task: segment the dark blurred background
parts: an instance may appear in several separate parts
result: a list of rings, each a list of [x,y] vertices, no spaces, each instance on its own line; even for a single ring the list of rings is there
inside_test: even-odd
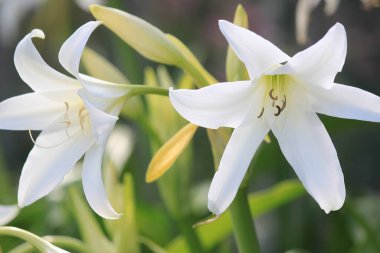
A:
[[[336,82],[358,87],[380,96],[380,8],[365,8],[360,0],[341,1],[335,13],[327,17],[323,11],[323,2],[311,13],[309,29],[309,43],[303,46],[297,45],[295,37],[295,16],[296,0],[235,1],[201,0],[132,0],[124,1],[110,0],[107,5],[116,7],[143,18],[167,33],[171,33],[181,39],[194,53],[211,73],[220,81],[225,81],[225,62],[227,43],[219,31],[217,21],[221,19],[232,20],[236,5],[241,3],[249,15],[250,29],[266,38],[290,55],[294,54],[319,40],[331,26],[338,22],[342,23],[346,29],[348,40],[348,51],[345,65],[342,72],[336,78]],[[366,246],[366,233],[359,215],[371,226],[376,235],[380,235],[380,124],[333,118],[321,116],[337,150],[345,177],[348,199],[342,210],[326,215],[308,195],[257,220],[257,229],[264,248],[263,252],[282,252],[296,248],[307,250],[301,252],[377,252],[370,246]],[[46,34],[46,40],[35,40],[35,44],[46,61],[59,71],[63,71],[57,57],[60,46],[69,35],[83,23],[93,19],[91,15],[77,6],[74,2],[65,0],[49,0],[27,11],[20,21],[20,25],[12,38],[0,38],[0,70],[1,100],[27,92],[29,88],[18,76],[13,63],[13,54],[17,42],[34,28],[41,28]],[[157,66],[136,53],[105,28],[101,27],[94,33],[89,45],[105,56],[122,70],[133,83],[143,82],[142,70],[146,65]],[[15,200],[18,179],[23,164],[29,151],[33,145],[26,132],[0,131],[0,137],[3,160],[11,174],[11,183],[14,187],[14,192],[0,192],[0,202],[12,204]],[[274,137],[272,143],[265,145],[258,159],[258,163],[251,180],[252,190],[262,189],[288,178],[296,178],[295,173],[283,157]],[[211,153],[203,129],[198,135],[195,144],[202,158],[207,158]],[[213,173],[210,159],[202,164],[211,165],[204,168],[194,168],[195,178],[211,177]],[[137,168],[141,177],[138,188],[147,188],[150,193],[155,186],[144,184],[145,168]],[[178,74],[178,69],[168,68],[175,78]]]

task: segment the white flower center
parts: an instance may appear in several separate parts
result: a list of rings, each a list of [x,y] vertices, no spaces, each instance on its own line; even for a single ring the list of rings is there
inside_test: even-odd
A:
[[[31,139],[35,145],[41,148],[54,148],[59,146],[63,144],[71,138],[79,135],[80,134],[84,134],[91,133],[91,126],[89,114],[88,110],[85,107],[82,101],[69,104],[71,103],[64,101],[65,108],[65,112],[62,120],[57,122],[60,124],[65,124],[66,128],[62,129],[64,132],[57,138],[56,143],[50,144],[52,143],[46,144],[40,141],[37,142],[34,138],[30,130],[29,129],[29,134]]]
[[[91,125],[90,124],[90,120],[89,113],[83,103],[75,104],[71,108],[69,103],[64,101],[66,109],[63,123],[67,124],[67,127],[66,132],[68,137],[72,137],[74,135],[78,132],[78,124],[80,127],[81,132],[85,132],[90,129]],[[74,128],[73,129],[74,134],[70,134],[70,128]],[[74,111],[69,111],[72,110]]]
[[[286,75],[266,75],[262,77],[261,84],[265,85],[265,89],[263,101],[263,105],[259,114],[256,118],[262,118],[266,113],[274,116],[275,117],[279,117],[286,110],[287,106],[287,96],[286,96],[288,76]]]

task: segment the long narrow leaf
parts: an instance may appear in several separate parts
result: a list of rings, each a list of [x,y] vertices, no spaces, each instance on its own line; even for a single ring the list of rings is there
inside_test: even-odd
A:
[[[303,187],[298,181],[292,180],[287,180],[276,185],[267,190],[262,191],[250,194],[249,199],[250,210],[254,217],[257,217],[263,214],[271,211],[280,206],[290,202],[301,196],[306,192]],[[195,228],[200,239],[206,250],[209,250],[225,239],[228,236],[232,233],[232,227],[230,220],[229,213],[225,212],[220,218],[213,222]],[[183,238],[184,237],[176,237],[166,248],[168,253],[175,253],[179,252],[184,253],[190,252]]]

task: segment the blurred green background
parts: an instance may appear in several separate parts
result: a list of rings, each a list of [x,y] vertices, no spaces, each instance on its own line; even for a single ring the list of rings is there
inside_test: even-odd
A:
[[[268,39],[287,53],[292,55],[320,39],[331,26],[338,22],[345,26],[348,38],[348,50],[346,62],[342,72],[336,78],[337,82],[358,87],[380,96],[380,8],[365,9],[360,1],[341,1],[335,14],[328,17],[323,13],[323,2],[312,12],[309,30],[309,44],[302,46],[296,44],[294,16],[297,0],[236,1],[168,0],[110,0],[106,4],[126,11],[144,19],[166,32],[177,36],[192,50],[208,71],[220,81],[225,81],[225,62],[227,43],[219,31],[217,21],[221,19],[232,20],[236,5],[241,3],[249,15],[250,29]],[[307,194],[256,219],[256,227],[263,252],[380,252],[380,124],[333,118],[321,116],[337,150],[345,178],[347,193],[346,203],[341,210],[326,215],[311,197]],[[18,76],[13,63],[13,55],[16,43],[34,28],[41,28],[46,34],[46,40],[35,40],[35,44],[48,64],[60,71],[64,72],[57,59],[59,49],[66,38],[82,24],[94,18],[70,0],[48,0],[27,11],[21,19],[18,30],[11,39],[2,33],[0,40],[0,100],[28,92],[29,88]],[[178,226],[158,193],[157,184],[145,184],[145,172],[152,155],[152,150],[148,135],[135,121],[123,117],[121,123],[129,125],[133,132],[135,144],[132,154],[124,169],[130,172],[134,180],[136,201],[136,217],[140,233],[164,247],[180,232]],[[10,225],[19,227],[40,235],[54,234],[81,237],[73,212],[73,205],[68,196],[68,189],[49,196],[22,210],[20,214]],[[207,187],[214,173],[212,155],[205,130],[200,128],[195,137],[192,147],[192,160],[187,184],[177,186],[178,192],[191,191],[189,202],[194,202],[195,195],[199,201],[189,205],[190,221],[194,223],[208,215],[206,201]],[[0,131],[0,204],[12,204],[16,202],[18,180],[22,166],[33,144],[26,132]],[[114,64],[134,83],[143,83],[143,71],[146,66],[158,67],[155,63],[146,60],[104,27],[100,27],[90,39],[89,46]],[[251,191],[266,189],[285,179],[296,179],[296,175],[283,156],[273,136],[271,144],[265,144],[256,158],[256,163],[250,182]],[[233,236],[229,236],[219,246],[211,248],[210,252],[236,252]],[[11,238],[0,237],[0,244],[5,252],[22,241]],[[181,71],[169,66],[168,71],[174,80],[179,79]],[[150,252],[147,247],[143,247],[142,252]],[[0,2],[0,8],[6,4],[4,0]]]

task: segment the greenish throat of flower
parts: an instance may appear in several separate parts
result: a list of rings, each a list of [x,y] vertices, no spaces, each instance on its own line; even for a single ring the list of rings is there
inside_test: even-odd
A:
[[[264,75],[262,81],[265,86],[265,91],[264,96],[263,105],[259,114],[256,118],[260,118],[266,113],[270,113],[277,117],[281,115],[285,110],[287,105],[286,88],[287,79],[290,78],[286,75]]]

